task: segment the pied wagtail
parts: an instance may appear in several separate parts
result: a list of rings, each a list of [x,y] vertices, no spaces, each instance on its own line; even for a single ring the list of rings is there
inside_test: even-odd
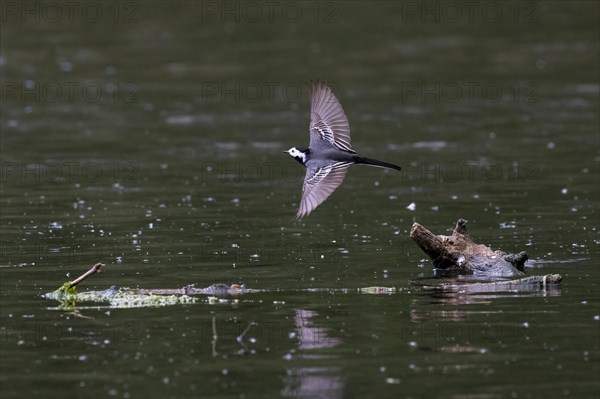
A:
[[[308,149],[291,148],[286,152],[300,163],[306,166],[307,170],[303,185],[303,191],[300,205],[296,216],[298,220],[306,216],[332,194],[335,189],[341,184],[346,174],[348,167],[354,164],[362,164],[392,169],[400,171],[401,167],[397,165],[361,156],[352,149],[349,124],[346,116],[339,102],[328,86],[319,80],[312,84],[311,97],[310,141]]]

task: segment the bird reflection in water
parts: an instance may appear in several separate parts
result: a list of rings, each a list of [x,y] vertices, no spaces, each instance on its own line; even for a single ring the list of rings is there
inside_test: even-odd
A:
[[[281,394],[286,397],[309,398],[343,398],[345,385],[340,375],[341,371],[339,367],[328,365],[328,360],[335,359],[336,355],[327,355],[320,351],[316,353],[310,352],[334,347],[342,343],[340,339],[329,335],[329,329],[315,323],[313,319],[320,315],[317,312],[303,309],[296,309],[294,318],[296,330],[292,335],[296,334],[298,349],[293,353],[286,354],[285,358],[291,362],[297,362],[304,365],[300,367],[291,367],[287,369],[287,375],[284,380],[285,386]]]

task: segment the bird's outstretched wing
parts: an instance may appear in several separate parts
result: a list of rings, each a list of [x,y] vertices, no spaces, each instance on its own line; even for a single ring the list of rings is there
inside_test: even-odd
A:
[[[296,217],[298,221],[307,215],[330,196],[333,192],[344,180],[347,170],[351,163],[343,162],[333,162],[324,166],[308,166],[307,173],[304,182],[301,202]]]
[[[339,149],[354,153],[351,146],[351,141],[349,123],[341,105],[329,87],[323,82],[317,81],[313,83],[311,91],[311,106],[310,135],[310,148],[319,148],[321,140],[325,140]]]

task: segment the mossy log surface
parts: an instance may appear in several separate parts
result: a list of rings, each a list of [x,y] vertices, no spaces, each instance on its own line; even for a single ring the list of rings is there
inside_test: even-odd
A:
[[[529,256],[524,252],[516,254],[506,253],[499,250],[493,250],[487,246],[473,242],[467,230],[467,221],[459,218],[451,236],[436,235],[418,223],[414,223],[410,232],[411,239],[431,258],[434,268],[443,275],[451,276],[460,275],[472,275],[484,277],[506,277],[521,276],[525,274],[524,265]]]

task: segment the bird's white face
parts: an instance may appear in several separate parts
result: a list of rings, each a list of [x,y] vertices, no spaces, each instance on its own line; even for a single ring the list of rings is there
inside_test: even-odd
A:
[[[303,164],[307,163],[306,162],[306,154],[299,150],[295,147],[291,147],[288,151],[285,151],[291,156]]]

